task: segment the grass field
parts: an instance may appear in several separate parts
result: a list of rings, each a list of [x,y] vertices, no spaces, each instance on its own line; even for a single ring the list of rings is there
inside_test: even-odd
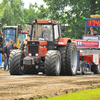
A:
[[[40,99],[35,99],[38,100],[100,100],[100,88],[96,88],[98,89],[93,89],[85,90],[77,92],[70,94],[63,95],[55,97],[47,98],[48,99],[44,98]]]

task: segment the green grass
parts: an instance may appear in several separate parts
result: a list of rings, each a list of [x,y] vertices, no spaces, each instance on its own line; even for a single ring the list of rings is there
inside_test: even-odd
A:
[[[58,96],[45,99],[47,98],[37,99],[35,100],[100,100],[100,88],[96,88],[98,89],[90,89],[77,92],[69,94]]]

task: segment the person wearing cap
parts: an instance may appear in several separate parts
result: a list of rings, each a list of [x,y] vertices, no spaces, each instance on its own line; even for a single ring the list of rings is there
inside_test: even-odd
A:
[[[90,27],[90,32],[89,30],[88,35],[98,35],[98,32],[96,31],[94,31],[93,27]]]

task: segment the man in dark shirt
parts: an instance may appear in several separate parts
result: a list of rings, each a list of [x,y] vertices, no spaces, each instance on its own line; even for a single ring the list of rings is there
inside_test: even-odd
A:
[[[8,70],[9,68],[9,64],[8,64],[9,60],[10,50],[8,46],[9,46],[9,42],[6,42],[6,46],[4,46],[3,51],[5,59],[4,66],[4,71],[6,71],[6,66],[8,65]]]
[[[88,35],[98,35],[98,32],[93,30],[93,27],[90,27],[90,32],[89,30]]]
[[[19,49],[16,47],[16,43],[13,44],[13,49]]]

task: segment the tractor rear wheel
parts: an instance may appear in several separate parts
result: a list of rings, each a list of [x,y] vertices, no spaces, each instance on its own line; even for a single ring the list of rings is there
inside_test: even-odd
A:
[[[59,47],[58,50],[60,51],[61,57],[61,70],[60,74],[63,75],[67,75],[67,71],[66,73],[67,69],[66,62],[67,50],[67,49],[69,45],[69,43],[67,43],[67,46]]]
[[[66,61],[66,74],[69,75],[76,75],[78,63],[78,57],[76,44],[73,42],[71,42],[68,46],[67,50]]]
[[[38,74],[39,70],[38,72],[38,69],[35,68],[35,66],[29,65],[24,65],[24,70],[25,68],[24,73],[25,74]]]
[[[59,51],[57,50],[49,50],[46,55],[45,60],[45,74],[48,75],[59,75],[60,74],[61,66],[61,56]]]
[[[99,65],[95,65],[91,66],[91,71],[95,73],[93,74],[100,74],[100,63]]]
[[[24,45],[25,47],[24,42],[24,41],[19,44],[19,48],[20,50],[24,50]]]
[[[10,74],[13,75],[23,75],[24,73],[23,59],[25,57],[25,53],[20,50],[14,50],[10,53],[9,60]]]

